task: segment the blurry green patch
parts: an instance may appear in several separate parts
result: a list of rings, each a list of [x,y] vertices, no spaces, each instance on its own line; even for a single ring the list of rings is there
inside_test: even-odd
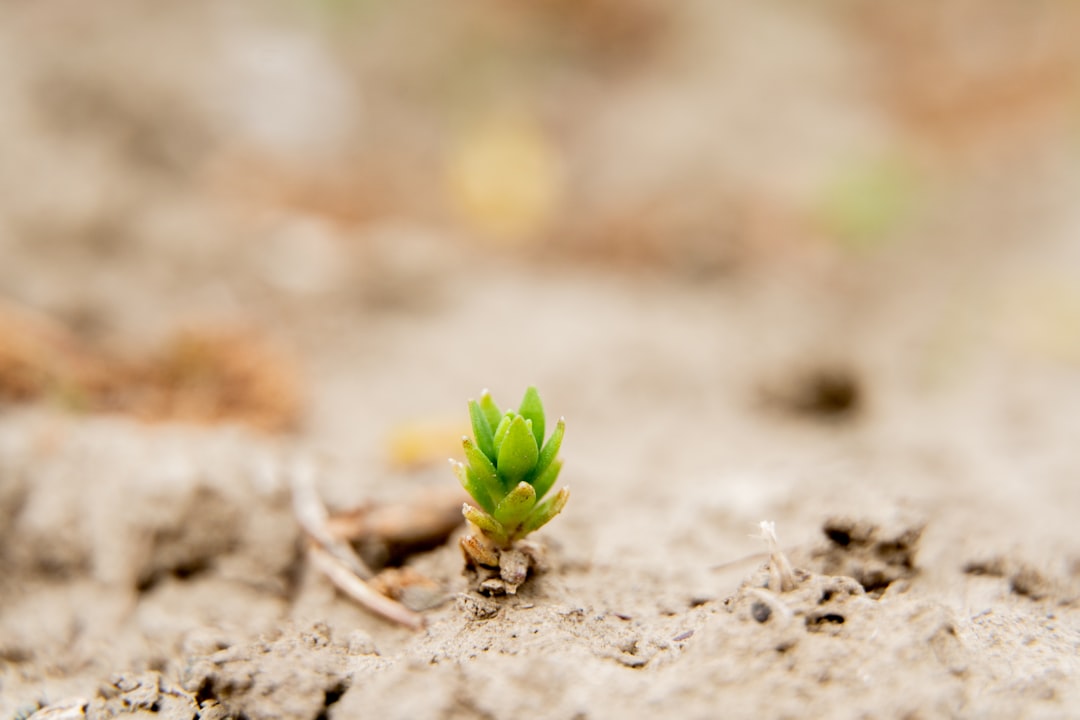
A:
[[[320,0],[315,6],[328,20],[339,22],[346,22],[364,19],[370,19],[391,6],[386,0]]]
[[[893,155],[869,160],[856,161],[845,166],[833,181],[827,184],[814,213],[823,230],[843,248],[852,251],[872,250],[884,244],[904,222],[910,218],[918,203],[920,184],[914,170],[905,162]]]

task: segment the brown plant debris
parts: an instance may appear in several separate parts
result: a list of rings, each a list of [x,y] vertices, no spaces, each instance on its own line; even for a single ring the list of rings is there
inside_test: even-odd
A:
[[[108,363],[101,357],[91,352],[64,326],[45,315],[6,303],[0,302],[0,402],[26,402],[48,397],[55,398],[75,408],[85,404],[87,394],[96,395],[104,389]]]
[[[237,421],[274,433],[297,427],[303,406],[299,372],[293,362],[256,332],[232,328],[189,328],[174,333],[162,347],[138,357],[120,357],[87,341],[50,317],[0,302],[0,402],[37,402],[49,400],[70,409],[92,412],[121,412],[149,420],[178,420],[207,423]]]
[[[429,609],[439,605],[447,598],[447,594],[440,584],[412,568],[406,567],[388,567],[377,574],[371,584],[376,591],[399,602],[407,608],[417,611]]]
[[[315,486],[315,468],[311,462],[299,462],[294,470],[292,480],[293,510],[298,523],[308,537],[307,557],[309,562],[339,590],[369,611],[386,619],[412,629],[421,629],[424,625],[424,618],[370,584],[373,573],[347,541],[331,532],[327,525],[328,514]]]
[[[270,347],[266,341],[253,332],[233,329],[193,329],[177,332],[163,348],[135,367],[132,378],[140,389],[130,407],[143,416],[206,422],[237,420],[265,430],[282,431],[294,428],[299,420],[302,406],[298,372],[292,362]]]
[[[518,540],[510,549],[501,549],[485,543],[482,536],[468,535],[460,540],[466,564],[465,572],[469,579],[470,585],[485,596],[514,595],[531,573],[543,572],[548,569],[546,550],[542,545],[528,540]]]
[[[402,502],[391,504],[370,504],[330,516],[326,522],[327,529],[333,536],[351,542],[369,566],[375,568],[400,564],[412,554],[432,549],[445,543],[451,535],[463,522],[460,508],[464,498],[461,489],[455,488],[427,488]]]

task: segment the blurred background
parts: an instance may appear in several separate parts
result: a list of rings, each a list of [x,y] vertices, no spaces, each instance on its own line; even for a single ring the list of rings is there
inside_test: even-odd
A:
[[[433,3],[373,0],[148,3],[113,1],[0,3],[0,397],[156,417],[244,420],[269,431],[304,430],[338,449],[358,442],[354,417],[381,414],[387,426],[433,416],[418,442],[448,434],[439,418],[460,416],[462,391],[518,394],[528,382],[552,387],[550,402],[614,417],[664,401],[692,409],[735,401],[740,411],[770,397],[795,408],[882,407],[888,391],[864,392],[882,377],[897,380],[897,399],[989,373],[984,390],[1028,367],[1034,383],[1073,384],[1080,359],[1080,43],[1080,4],[1069,0],[737,2],[614,0]],[[397,450],[407,461],[414,450],[407,430]]]
[[[550,665],[506,665],[481,625],[448,604],[416,645],[336,596],[316,575],[299,571],[301,539],[288,499],[295,458],[315,459],[319,492],[333,512],[455,486],[445,458],[460,453],[468,399],[488,387],[501,407],[515,406],[528,385],[540,390],[550,418],[565,415],[567,511],[541,533],[561,567],[536,586],[543,607],[615,609],[616,638],[734,592],[762,541],[749,536],[763,519],[776,520],[781,543],[806,549],[821,537],[823,518],[909,513],[926,524],[917,593],[984,621],[960,638],[983,636],[994,665],[908,675],[953,621],[921,636],[914,621],[906,670],[879,687],[903,689],[879,704],[859,663],[856,687],[839,681],[852,660],[805,663],[802,679],[786,659],[773,681],[753,680],[766,655],[733,662],[726,638],[716,658],[731,668],[688,681],[684,665],[653,702],[691,687],[849,688],[876,707],[902,706],[964,682],[972,705],[927,705],[930,716],[1015,698],[1017,715],[1046,697],[1067,706],[1076,650],[1066,630],[1076,593],[1029,604],[1031,581],[1001,613],[1005,560],[1053,578],[1080,579],[1080,3],[1077,0],[0,0],[0,717],[44,692],[87,695],[118,670],[174,668],[290,619],[373,633],[390,670],[355,705],[427,693],[444,678],[447,714],[481,711],[463,701],[461,663],[436,661],[475,651],[506,668],[523,670],[513,702],[534,702],[537,677],[561,703],[581,643],[613,625],[572,623],[537,646]],[[451,544],[409,560],[449,591],[465,587]],[[310,684],[319,718],[348,686]],[[295,667],[322,673],[313,654],[283,656],[288,679]],[[231,641],[187,640],[207,628],[239,627]],[[637,696],[598,671],[615,706]],[[873,634],[874,656],[908,646]],[[687,638],[686,626],[665,625],[654,637]],[[999,574],[973,590],[964,572]]]

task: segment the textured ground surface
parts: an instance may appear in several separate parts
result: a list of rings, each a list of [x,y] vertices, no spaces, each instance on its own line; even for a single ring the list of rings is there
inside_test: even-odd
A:
[[[759,382],[800,381],[803,362],[737,347],[742,326],[771,321],[735,293],[620,282],[507,275],[488,311],[489,291],[463,287],[438,312],[414,318],[408,332],[376,323],[355,330],[356,353],[326,351],[314,389],[326,439],[270,440],[239,429],[139,425],[123,418],[80,418],[45,410],[10,410],[0,425],[4,567],[2,641],[4,714],[28,703],[83,697],[95,718],[152,706],[179,718],[232,712],[261,717],[348,717],[588,716],[675,712],[706,718],[720,705],[744,713],[853,717],[865,714],[1064,717],[1080,685],[1080,611],[1077,607],[1076,457],[1065,451],[1076,387],[1039,380],[995,382],[997,368],[982,367],[993,393],[959,382],[949,391],[913,391],[868,360],[854,360],[863,406],[847,419],[794,412],[758,399]],[[338,506],[405,496],[423,484],[453,482],[445,468],[409,474],[388,466],[382,439],[394,417],[451,416],[484,371],[494,374],[496,393],[507,394],[526,380],[496,368],[529,367],[553,409],[568,416],[566,481],[575,493],[567,511],[543,533],[552,545],[554,569],[529,583],[516,598],[494,600],[464,594],[460,553],[449,545],[410,562],[444,586],[447,597],[421,633],[395,629],[357,610],[302,564],[286,491],[292,460],[301,455],[322,458],[321,489]],[[761,559],[726,564],[764,548],[750,536],[762,518],[774,519],[796,566],[817,573],[789,594],[744,586]],[[478,328],[527,307],[531,324],[496,342]],[[564,313],[577,313],[578,336],[550,347]],[[548,361],[530,366],[523,357],[534,352]]]
[[[645,2],[463,3],[434,17],[416,3],[334,2],[286,5],[197,2],[150,6],[115,0],[97,8],[0,2],[0,717],[186,718],[1075,717],[1080,697],[1080,452],[1080,329],[1076,12],[1070,3],[909,3],[890,9],[857,0],[808,9],[792,3]],[[313,463],[319,492],[334,510],[401,501],[456,482],[444,463],[464,425],[465,400],[487,387],[506,405],[537,384],[550,413],[567,417],[563,480],[573,491],[566,511],[541,532],[552,566],[510,599],[468,593],[455,539],[405,563],[434,582],[420,632],[393,627],[355,607],[306,563],[288,492],[296,467]],[[798,573],[793,590],[768,589],[759,521],[771,520]]]

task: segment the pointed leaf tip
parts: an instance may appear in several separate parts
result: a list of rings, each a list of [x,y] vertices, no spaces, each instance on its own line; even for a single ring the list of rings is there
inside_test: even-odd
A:
[[[544,441],[545,425],[545,416],[543,406],[538,391],[533,385],[527,388],[519,409],[519,414],[523,417],[532,421],[532,431],[537,447],[541,447]]]
[[[494,434],[494,446],[496,457],[501,448],[502,444],[505,439],[511,421],[514,413],[508,412],[500,421]]]
[[[545,473],[555,460],[560,449],[565,432],[565,418],[560,418],[550,438],[539,453],[537,463],[532,475],[534,483]]]
[[[493,430],[484,412],[475,400],[470,400],[468,404],[470,419],[477,445],[484,454],[494,462],[496,455],[494,443]]]
[[[471,439],[465,437],[462,444],[468,464],[468,468],[471,474],[482,487],[493,503],[497,503],[504,493],[503,488],[494,464],[490,460]]]
[[[480,395],[479,405],[493,431],[497,428],[500,422],[502,414],[488,390],[484,389]]]
[[[537,505],[525,520],[518,533],[519,537],[537,530],[546,524],[563,510],[569,498],[569,488],[564,487],[559,492]]]
[[[468,494],[487,512],[492,512],[499,498],[498,494],[493,496],[489,488],[477,478],[476,474],[462,462],[451,461],[453,471],[459,482]]]

